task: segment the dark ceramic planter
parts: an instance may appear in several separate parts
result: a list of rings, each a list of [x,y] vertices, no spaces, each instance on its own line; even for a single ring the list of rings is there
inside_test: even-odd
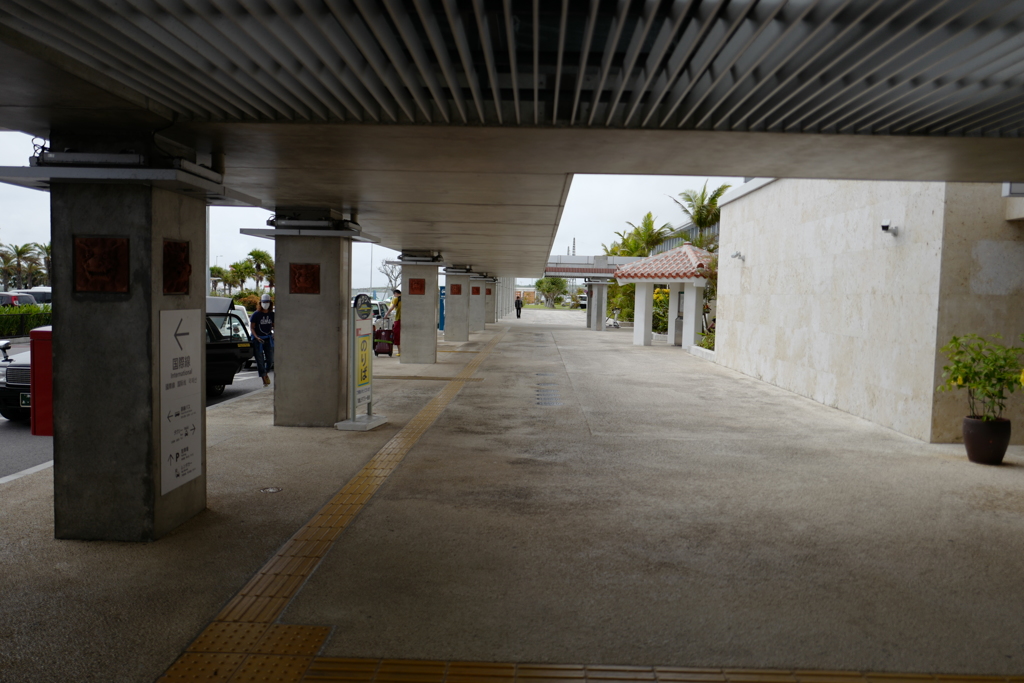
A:
[[[973,417],[965,417],[963,423],[963,438],[969,460],[976,463],[994,465],[1001,464],[1011,438],[1011,422],[1003,417],[993,421],[986,421]]]

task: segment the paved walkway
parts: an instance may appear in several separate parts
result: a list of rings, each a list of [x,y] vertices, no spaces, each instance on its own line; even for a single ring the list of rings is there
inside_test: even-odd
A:
[[[459,683],[588,680],[910,680],[861,673],[1024,675],[1024,583],[1018,580],[1024,544],[1024,447],[1012,447],[1005,468],[970,465],[959,447],[923,444],[664,346],[632,347],[630,331],[586,332],[579,312],[525,311],[461,345],[448,345],[436,366],[408,366],[382,356],[374,366],[379,380],[375,406],[393,422],[369,434],[271,427],[272,393],[263,391],[208,412],[209,510],[152,545],[53,541],[51,469],[0,486],[0,681],[181,681],[366,681]]]

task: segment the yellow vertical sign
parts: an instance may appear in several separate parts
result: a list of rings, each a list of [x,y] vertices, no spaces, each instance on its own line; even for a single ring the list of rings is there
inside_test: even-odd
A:
[[[372,349],[372,334],[356,336],[357,351],[356,358],[356,393],[357,405],[363,405],[369,402],[372,395],[371,384],[372,371],[371,367]]]

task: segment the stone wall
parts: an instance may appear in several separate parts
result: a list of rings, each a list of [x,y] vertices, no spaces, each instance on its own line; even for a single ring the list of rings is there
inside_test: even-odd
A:
[[[957,333],[1001,334],[1005,342],[1018,344],[1024,329],[1024,223],[1005,221],[1006,204],[998,185],[889,182],[778,180],[723,204],[716,359],[720,364],[914,437],[934,442],[961,442],[961,419],[968,411],[964,392],[935,394],[946,358],[938,349]],[[1012,443],[1024,444],[1024,394],[1011,396],[1006,416],[1018,424]],[[888,220],[900,230],[896,237],[881,232],[882,220]],[[740,250],[746,261],[729,257]]]
[[[717,363],[925,441],[930,438],[945,185],[936,183],[780,180],[723,205],[716,344]],[[887,219],[900,228],[897,238],[882,232],[879,225]],[[746,261],[729,258],[736,250],[742,252]]]
[[[1005,202],[998,184],[948,184],[946,192],[945,215],[937,338],[937,346],[942,347],[952,336],[974,332],[985,336],[1001,334],[1005,343],[1021,346],[1020,335],[1024,333],[1024,222],[1005,221]],[[961,442],[961,420],[967,412],[967,401],[963,391],[938,393],[934,397],[931,440],[937,442]],[[1012,443],[1024,445],[1024,392],[1019,391],[1008,400],[1006,415],[1014,422]],[[935,359],[933,385],[941,382],[941,368],[948,360],[939,352]]]

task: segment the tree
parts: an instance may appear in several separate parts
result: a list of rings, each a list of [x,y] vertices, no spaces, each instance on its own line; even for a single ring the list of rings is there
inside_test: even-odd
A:
[[[248,255],[248,260],[252,263],[253,269],[253,278],[256,284],[256,289],[260,291],[262,281],[266,275],[268,269],[273,269],[274,265],[273,257],[266,251],[258,249],[252,249]]]
[[[34,263],[36,258],[35,253],[35,245],[30,243],[22,245],[6,245],[4,248],[11,257],[14,267],[15,290],[24,288],[24,278],[26,266],[30,263]]]
[[[225,283],[226,270],[222,267],[214,265],[210,267],[211,288],[215,294],[216,292],[218,283]]]
[[[228,267],[238,278],[238,286],[243,289],[247,279],[255,277],[255,269],[251,261],[246,259],[232,264]]]
[[[394,290],[400,288],[401,280],[401,266],[387,261],[387,259],[382,259],[381,265],[378,269],[381,273],[385,275],[388,281],[388,290],[389,294]]]
[[[721,197],[732,185],[723,184],[709,194],[707,190],[707,181],[700,192],[693,190],[685,190],[678,195],[682,201],[672,198],[675,203],[680,207],[701,234],[706,229],[718,224],[720,220],[720,210],[717,203]]]
[[[557,298],[565,295],[568,291],[568,284],[566,278],[550,277],[545,277],[536,281],[535,286],[536,291],[544,296],[546,306],[554,309]]]
[[[655,218],[651,211],[642,218],[640,226],[627,222],[633,229],[629,240],[633,253],[629,255],[646,257],[650,255],[651,251],[665,241],[671,233],[673,227],[667,223],[655,228]]]
[[[14,276],[14,261],[13,256],[0,246],[0,287],[4,291],[8,291],[10,284],[13,280]]]
[[[228,290],[228,295],[230,296],[234,287],[240,287],[243,283],[242,279],[236,271],[230,268],[225,270],[221,280],[224,286],[226,286]]]
[[[51,260],[52,252],[51,243],[36,243],[33,245],[36,257],[40,262],[41,268],[43,276],[43,280],[42,284],[47,286],[51,285]]]

